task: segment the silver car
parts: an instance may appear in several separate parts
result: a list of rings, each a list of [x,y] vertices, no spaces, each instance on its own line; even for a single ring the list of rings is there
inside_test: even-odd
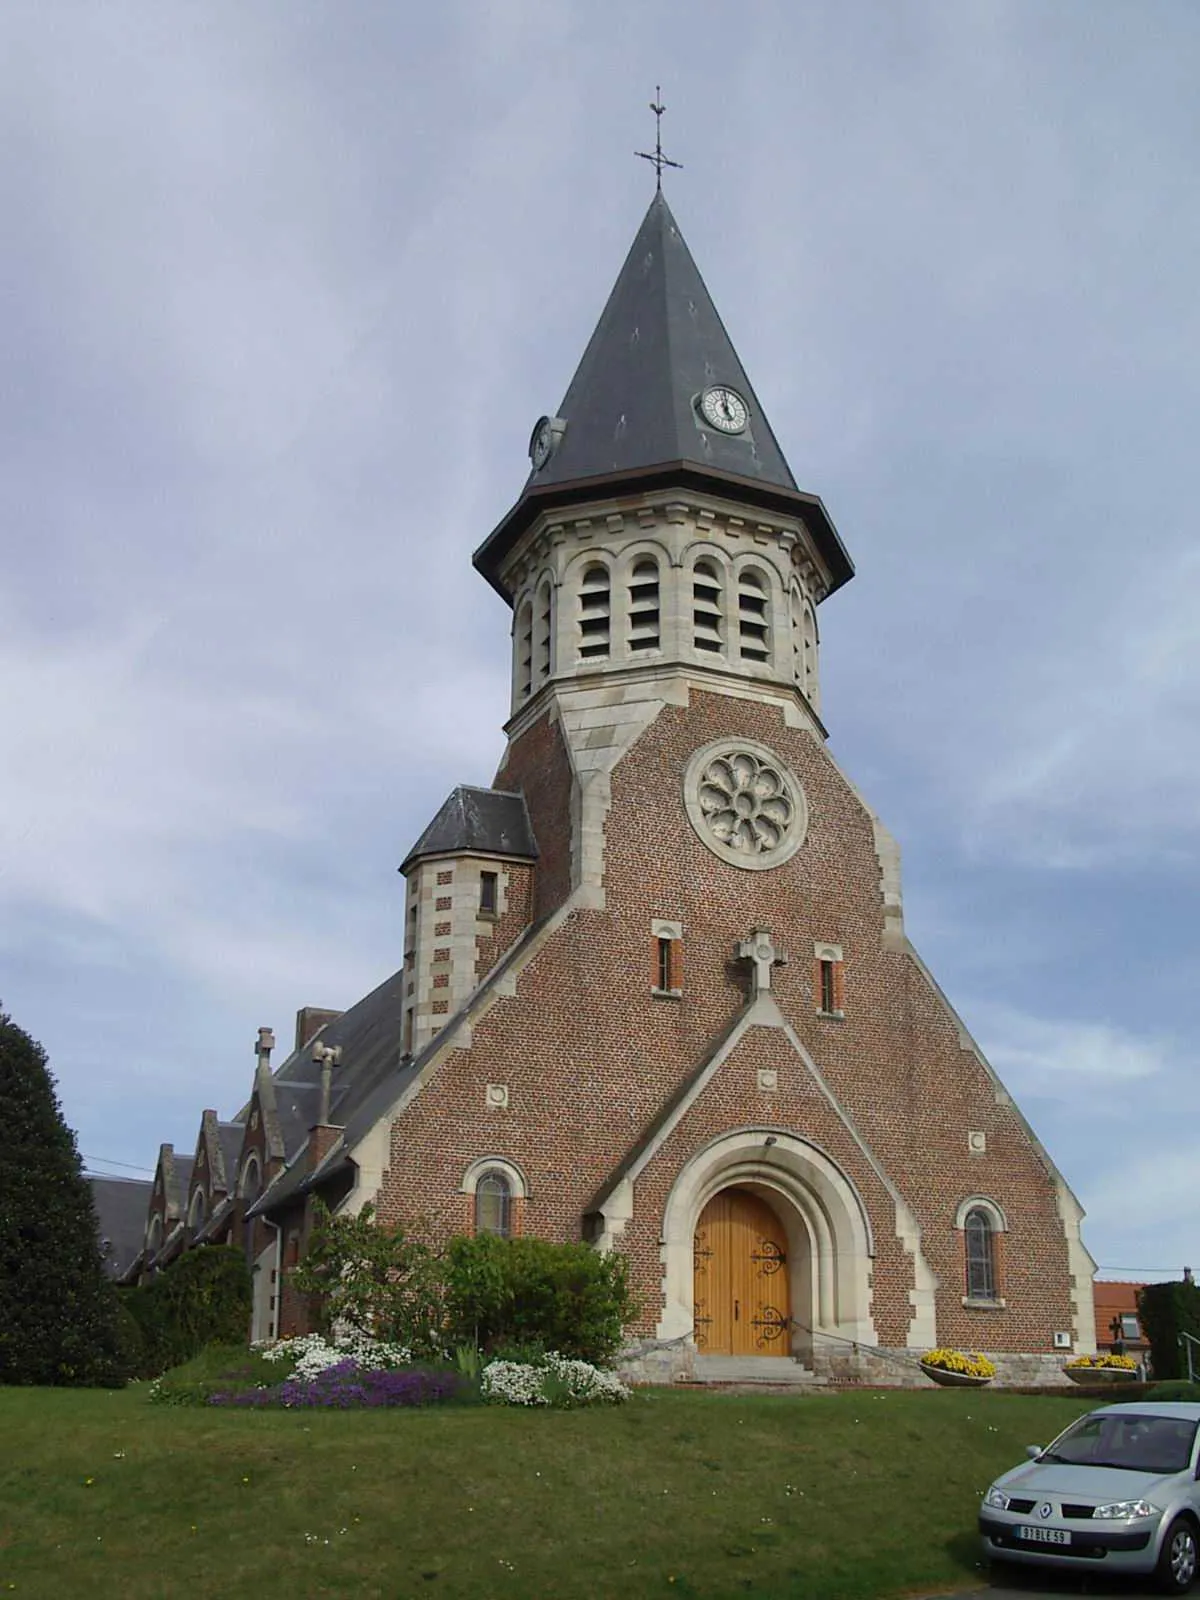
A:
[[[978,1520],[985,1552],[989,1559],[1136,1575],[1154,1574],[1165,1593],[1186,1594],[1196,1577],[1200,1539],[1200,1467],[1197,1456],[1200,1404],[1134,1402],[1103,1407],[1077,1420],[1047,1447],[1030,1446],[1030,1461],[1003,1474],[987,1489]]]

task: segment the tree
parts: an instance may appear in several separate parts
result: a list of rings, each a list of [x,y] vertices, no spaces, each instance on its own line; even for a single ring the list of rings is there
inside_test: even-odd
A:
[[[121,1383],[116,1297],[103,1272],[92,1193],[83,1173],[73,1133],[64,1122],[43,1048],[0,1010],[0,1384],[103,1385]]]

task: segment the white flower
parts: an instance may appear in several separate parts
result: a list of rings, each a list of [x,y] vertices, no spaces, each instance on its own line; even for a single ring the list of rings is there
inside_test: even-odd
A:
[[[482,1374],[481,1391],[485,1399],[511,1405],[548,1405],[552,1403],[546,1394],[547,1378],[551,1378],[566,1389],[566,1403],[581,1404],[625,1401],[631,1393],[615,1374],[601,1370],[586,1362],[551,1353],[538,1365],[499,1360],[489,1361]]]

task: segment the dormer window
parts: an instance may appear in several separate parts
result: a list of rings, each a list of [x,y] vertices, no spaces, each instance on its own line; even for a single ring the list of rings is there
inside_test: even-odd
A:
[[[588,567],[584,573],[580,594],[579,655],[586,659],[607,658],[610,652],[611,612],[610,577],[607,569],[598,563]]]
[[[660,616],[659,571],[657,562],[651,558],[641,558],[633,567],[630,586],[630,614],[629,645],[631,651],[658,648],[660,641]]]
[[[720,654],[724,648],[724,626],[721,579],[715,563],[707,559],[696,562],[693,577],[693,642],[696,650]]]

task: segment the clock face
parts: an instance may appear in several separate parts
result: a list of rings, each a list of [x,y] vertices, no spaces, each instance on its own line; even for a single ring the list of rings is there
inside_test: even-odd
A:
[[[530,440],[529,453],[535,471],[539,470],[545,465],[553,451],[555,440],[551,419],[543,416],[535,426]]]
[[[702,416],[709,425],[723,433],[736,434],[744,430],[748,421],[748,405],[737,391],[726,386],[713,386],[704,391],[700,398],[699,407]]]

